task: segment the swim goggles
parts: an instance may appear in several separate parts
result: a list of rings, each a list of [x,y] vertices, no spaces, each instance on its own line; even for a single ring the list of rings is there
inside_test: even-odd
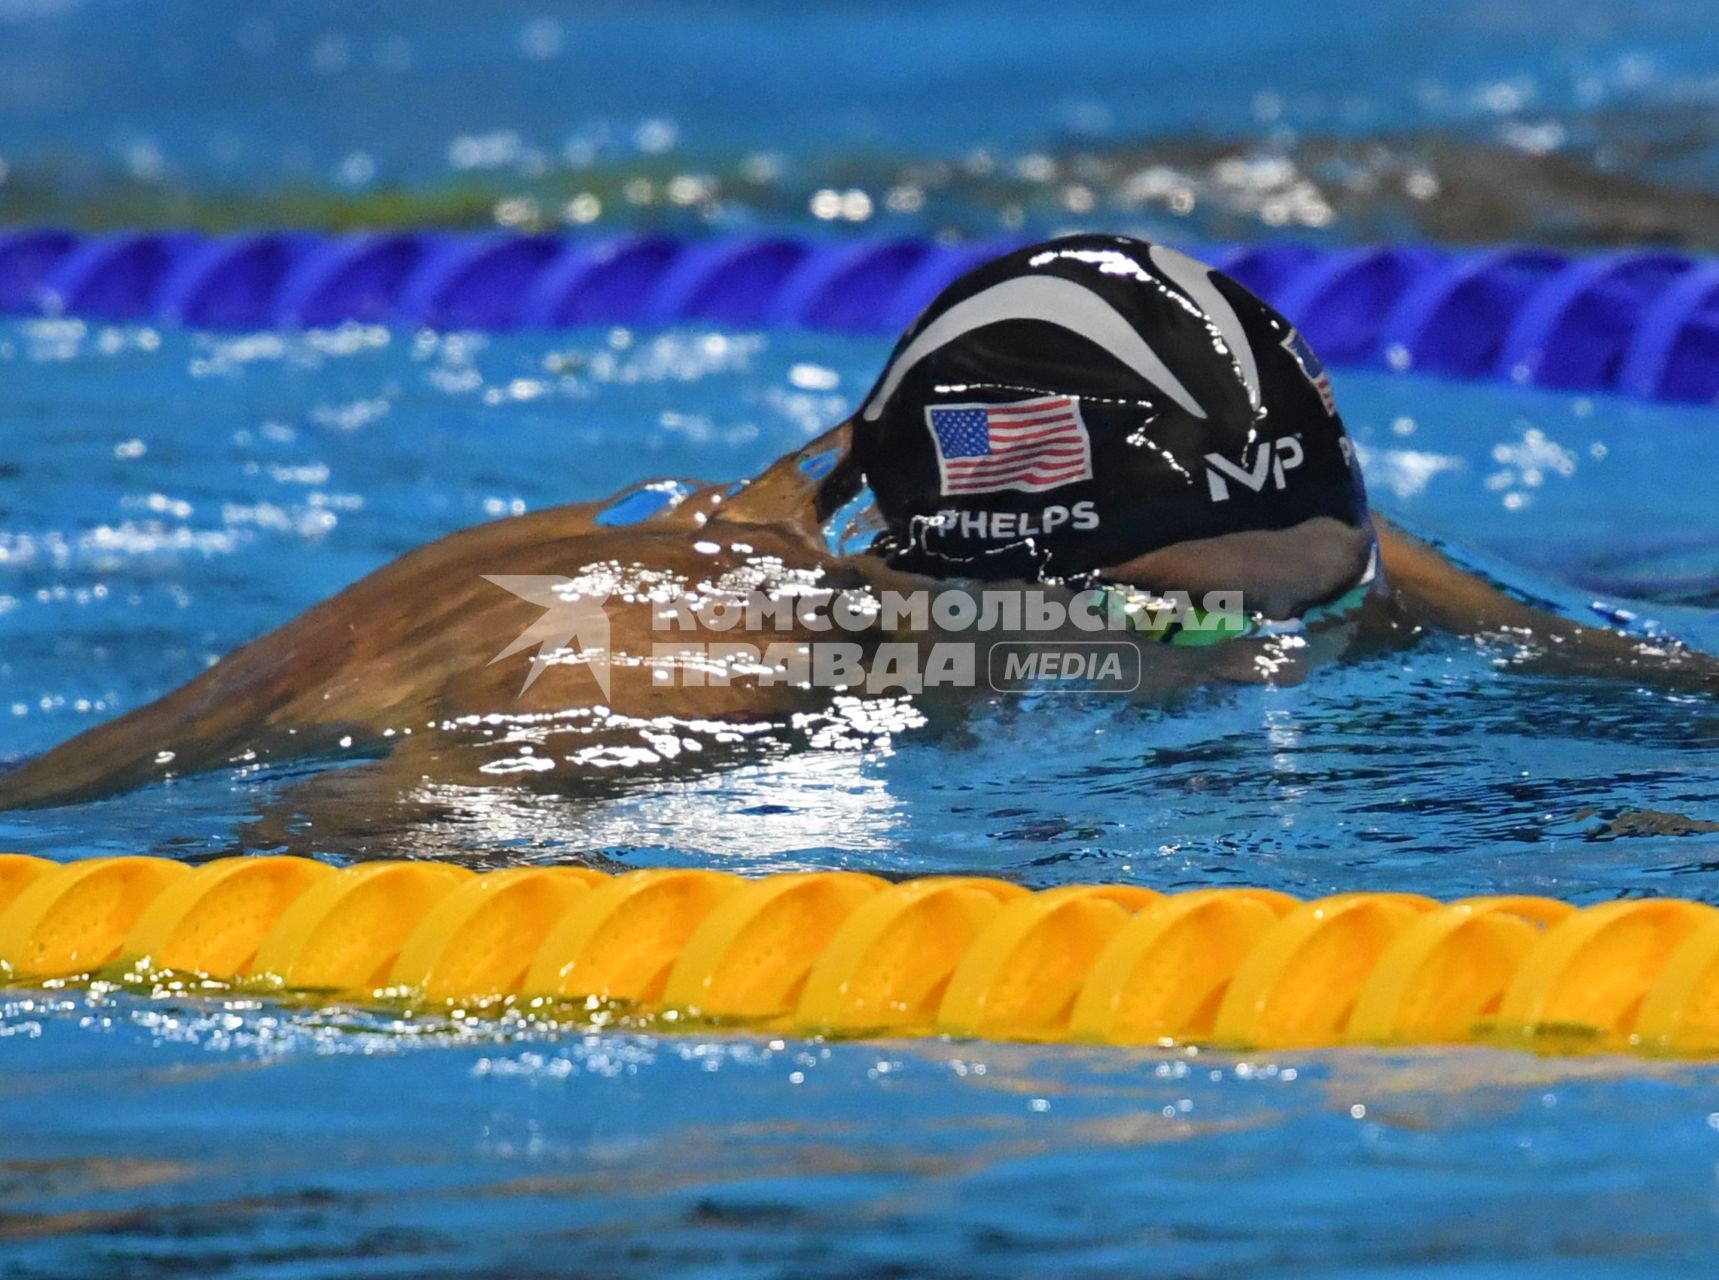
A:
[[[1290,619],[1268,619],[1258,613],[1206,611],[1137,587],[1110,583],[1094,584],[1099,612],[1119,612],[1126,629],[1159,642],[1185,647],[1207,647],[1236,639],[1301,634],[1312,628],[1346,620],[1360,609],[1378,581],[1378,547],[1374,543],[1365,568],[1354,584],[1335,598]]]

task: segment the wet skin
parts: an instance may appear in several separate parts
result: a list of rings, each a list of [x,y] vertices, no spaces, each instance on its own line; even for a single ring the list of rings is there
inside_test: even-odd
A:
[[[654,646],[684,638],[663,630],[660,601],[690,593],[700,599],[802,588],[941,591],[954,584],[900,574],[872,554],[832,554],[822,524],[857,482],[842,466],[821,482],[807,475],[807,460],[846,445],[846,425],[780,460],[745,486],[700,488],[671,510],[624,528],[595,523],[606,502],[556,508],[463,530],[401,558],[228,657],[159,701],[77,736],[0,779],[0,809],[51,806],[112,795],[150,782],[233,764],[328,755],[374,759],[364,767],[320,776],[326,790],[371,808],[465,787],[586,793],[663,768],[712,767],[772,744],[817,739],[816,725],[895,728],[959,714],[975,695],[938,689],[906,702],[898,689],[867,713],[864,701],[740,674],[699,687],[649,661]],[[1451,564],[1433,548],[1381,522],[1378,531],[1387,591],[1371,599],[1352,622],[1303,640],[1246,640],[1189,650],[1143,640],[1144,696],[1165,696],[1211,680],[1293,682],[1321,660],[1414,641],[1428,629],[1505,639],[1523,667],[1614,677],[1707,693],[1719,692],[1719,662],[1686,650],[1582,626],[1523,605]],[[1323,518],[1289,530],[1244,533],[1171,547],[1105,570],[1104,577],[1166,591],[1242,590],[1250,608],[1286,618],[1349,587],[1366,561],[1366,535]],[[536,646],[492,663],[544,610],[487,580],[501,574],[585,579],[608,592],[610,688],[606,696],[581,656],[565,650],[522,692]],[[765,646],[831,640],[797,625],[753,634],[741,627],[707,638]],[[872,645],[892,637],[874,631],[835,637]]]

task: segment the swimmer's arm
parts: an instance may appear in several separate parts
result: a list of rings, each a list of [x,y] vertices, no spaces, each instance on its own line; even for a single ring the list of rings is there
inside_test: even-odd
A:
[[[1634,637],[1603,628],[1585,626],[1511,598],[1481,578],[1457,567],[1427,543],[1375,517],[1384,571],[1403,623],[1463,635],[1489,637],[1521,645],[1533,651],[1519,663],[1523,669],[1635,679],[1678,690],[1719,693],[1719,660],[1672,642]]]
[[[534,619],[534,607],[501,594],[482,575],[500,571],[557,573],[586,558],[600,561],[628,538],[671,529],[719,507],[726,487],[709,486],[630,528],[607,528],[596,519],[617,497],[532,512],[457,531],[389,563],[284,625],[241,646],[179,689],[58,745],[0,776],[0,810],[60,805],[111,795],[167,777],[214,769],[243,756],[278,761],[324,753],[346,737],[371,740],[393,725],[419,723],[441,686],[485,665],[492,640],[517,634]],[[512,706],[516,691],[510,688],[482,706]],[[487,628],[483,642],[459,643],[459,636]]]

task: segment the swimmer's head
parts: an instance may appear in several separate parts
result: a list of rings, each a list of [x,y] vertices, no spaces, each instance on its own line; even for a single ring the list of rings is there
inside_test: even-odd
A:
[[[1372,540],[1363,483],[1323,369],[1305,340],[1284,318],[1235,281],[1174,250],[1132,238],[1083,234],[1024,248],[974,270],[946,288],[899,341],[877,385],[853,418],[853,464],[868,480],[887,530],[877,549],[899,568],[940,576],[987,578],[1068,578],[1097,573],[1181,543],[1250,531],[1289,530],[1322,516]]]

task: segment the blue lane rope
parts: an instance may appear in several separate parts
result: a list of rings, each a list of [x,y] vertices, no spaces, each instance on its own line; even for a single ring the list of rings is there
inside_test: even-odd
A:
[[[1020,240],[947,245],[921,239],[820,240],[779,234],[691,240],[652,234],[580,237],[414,232],[353,234],[253,233],[214,237],[184,232],[114,233],[85,237],[55,229],[0,230],[0,315],[57,316],[234,330],[321,327],[350,321],[438,329],[502,330],[604,324],[706,323],[886,334],[897,332],[954,276]],[[1415,246],[1324,249],[1287,245],[1187,247],[1256,290],[1297,321],[1327,361],[1696,403],[1719,402],[1719,263],[1659,249],[1575,257],[1532,246],[1454,250]]]

